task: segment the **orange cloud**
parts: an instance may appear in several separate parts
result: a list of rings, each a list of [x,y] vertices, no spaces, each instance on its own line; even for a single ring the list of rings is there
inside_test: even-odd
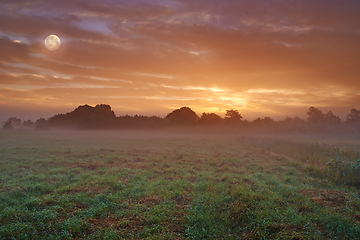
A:
[[[6,2],[0,6],[0,103],[4,109],[23,109],[30,105],[37,109],[62,109],[70,110],[80,104],[108,103],[119,113],[130,113],[165,114],[177,107],[188,106],[199,112],[212,111],[220,114],[231,108],[239,109],[245,117],[259,115],[283,116],[293,114],[301,115],[309,105],[335,109],[344,115],[350,108],[359,108],[360,42],[359,21],[360,2],[352,0],[340,3],[334,0],[316,2],[308,0],[296,2],[265,0],[243,1],[192,1],[188,0],[160,1],[120,1],[110,0],[105,3],[91,0],[51,3],[44,1],[31,2],[22,0]],[[62,45],[58,51],[50,52],[43,47],[44,37],[50,33],[57,33],[62,39]]]

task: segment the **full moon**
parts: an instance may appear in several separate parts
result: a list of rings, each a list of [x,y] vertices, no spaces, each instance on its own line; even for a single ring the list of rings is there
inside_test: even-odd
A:
[[[45,42],[45,46],[48,50],[52,51],[57,50],[60,46],[60,42],[61,44],[60,38],[56,35],[50,35],[46,37]]]

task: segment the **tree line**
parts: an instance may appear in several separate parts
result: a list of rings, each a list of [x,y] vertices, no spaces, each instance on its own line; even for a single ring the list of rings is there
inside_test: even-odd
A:
[[[18,118],[14,117],[9,118],[3,125],[4,129],[24,128],[47,129],[57,128],[76,129],[154,129],[169,127],[189,127],[193,126],[206,127],[225,127],[249,129],[266,129],[280,131],[330,131],[335,132],[348,130],[354,132],[360,132],[360,110],[355,109],[351,109],[344,122],[331,111],[324,113],[319,109],[314,107],[310,107],[307,112],[307,118],[303,119],[296,117],[287,117],[283,120],[276,121],[269,117],[259,118],[252,121],[245,120],[237,110],[232,109],[226,110],[225,117],[222,117],[214,113],[203,113],[199,117],[190,107],[182,107],[171,112],[164,118],[156,116],[131,115],[116,116],[109,105],[103,104],[99,104],[94,107],[87,105],[83,105],[68,113],[62,114],[57,114],[47,119],[41,118],[34,122],[30,120],[24,121]]]

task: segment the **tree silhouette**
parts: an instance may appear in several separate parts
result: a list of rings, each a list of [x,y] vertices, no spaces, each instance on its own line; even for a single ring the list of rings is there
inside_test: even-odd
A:
[[[101,104],[94,107],[88,105],[84,105],[80,106],[73,111],[69,113],[63,114],[59,114],[52,117],[48,120],[49,124],[57,127],[61,127],[63,126],[68,127],[72,127],[84,129],[103,129],[114,128],[116,120],[116,116],[109,105]]]
[[[21,127],[22,123],[22,120],[18,118],[14,117],[11,117],[4,123],[3,128],[6,129],[10,129],[17,128]]]
[[[341,120],[339,116],[335,116],[332,112],[333,111],[329,111],[328,113],[324,115],[324,122],[327,124],[340,124],[341,122]]]
[[[300,117],[296,116],[292,118],[288,116],[285,116],[287,117],[283,120],[280,120],[278,123],[279,127],[284,130],[289,131],[296,131],[298,132],[303,130],[304,129],[305,129],[306,122],[302,119]]]
[[[331,110],[325,114],[319,109],[314,107],[310,107],[307,112],[308,118],[304,120],[297,117],[292,118],[287,116],[284,120],[275,121],[269,117],[262,118],[258,118],[251,122],[244,120],[239,112],[233,109],[226,110],[225,119],[214,113],[202,113],[200,118],[193,110],[188,107],[182,107],[171,112],[164,118],[156,116],[151,117],[140,115],[131,116],[127,115],[117,117],[109,105],[103,104],[99,104],[94,107],[87,105],[83,105],[79,106],[71,112],[54,115],[48,119],[40,118],[35,123],[30,120],[24,121],[15,117],[10,118],[1,126],[5,129],[18,128],[31,128],[42,129],[59,128],[96,129],[158,129],[169,125],[180,125],[187,126],[199,124],[207,127],[218,123],[218,127],[227,125],[236,128],[237,125],[243,129],[254,129],[258,128],[262,130],[268,129],[274,131],[282,130],[283,131],[306,131],[313,132],[322,131],[343,132],[360,133],[360,111],[352,108],[346,118],[346,125],[341,123],[340,117],[335,115]]]
[[[197,114],[192,110],[188,107],[182,107],[182,108],[174,110],[166,116],[166,118],[171,124],[182,125],[192,125],[198,122],[199,120],[199,118]]]
[[[13,126],[10,121],[6,121],[3,126],[3,129],[13,129]]]
[[[34,127],[34,122],[30,120],[25,120],[27,121],[24,121],[22,125],[25,127],[30,128]]]
[[[347,115],[346,120],[347,123],[360,123],[360,111],[356,109],[351,109],[350,112],[351,113]]]
[[[230,109],[232,110],[226,110],[225,116],[225,120],[233,122],[238,122],[242,120],[242,117],[240,113],[236,110]]]
[[[324,117],[324,115],[321,110],[318,109],[314,107],[310,107],[307,113],[308,117],[308,119],[307,119],[309,123],[321,123],[323,121]]]
[[[41,130],[48,129],[49,125],[48,121],[44,118],[42,118],[38,119],[35,123],[35,128]]]
[[[274,120],[269,117],[264,117],[263,119],[259,118],[255,119],[252,123],[253,126],[260,127],[268,127],[272,126],[275,122]]]
[[[214,113],[206,113],[204,112],[200,118],[200,123],[206,125],[212,124],[216,124],[220,123],[223,119],[218,115]]]

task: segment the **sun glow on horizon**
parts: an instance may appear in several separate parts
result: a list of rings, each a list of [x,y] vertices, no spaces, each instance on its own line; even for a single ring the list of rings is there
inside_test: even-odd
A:
[[[243,114],[276,115],[299,115],[309,106],[320,106],[326,108],[333,108],[335,113],[345,115],[351,108],[359,108],[360,76],[359,62],[360,40],[358,28],[360,20],[360,3],[355,1],[333,2],[299,2],[297,6],[301,11],[294,9],[288,0],[270,1],[266,8],[260,1],[239,2],[235,1],[165,1],[161,0],[137,1],[127,4],[112,0],[104,4],[90,0],[80,4],[73,2],[40,5],[29,1],[24,12],[20,1],[10,1],[0,6],[2,28],[0,32],[0,109],[23,109],[14,111],[0,112],[6,118],[8,114],[15,115],[24,109],[38,113],[47,112],[51,109],[68,109],[70,104],[73,108],[85,103],[94,105],[104,103],[115,106],[117,111],[124,113],[129,110],[129,114],[164,114],[176,107],[189,106],[199,113],[214,111],[222,114],[228,109],[236,109]],[[62,38],[53,37],[44,43],[44,38],[54,32]],[[54,21],[48,16],[58,16]],[[45,47],[55,50],[49,52]]]

